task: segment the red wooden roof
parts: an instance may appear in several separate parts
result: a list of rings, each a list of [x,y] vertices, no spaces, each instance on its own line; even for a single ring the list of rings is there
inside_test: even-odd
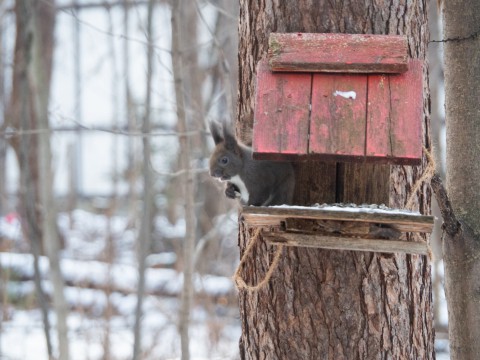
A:
[[[279,71],[302,72],[309,71],[332,72],[367,73],[404,73],[408,68],[407,37],[398,35],[380,35],[324,33],[271,33],[269,39],[268,59],[272,71]]]

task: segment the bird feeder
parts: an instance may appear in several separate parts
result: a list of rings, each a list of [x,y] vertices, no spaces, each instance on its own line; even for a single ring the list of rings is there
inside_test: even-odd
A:
[[[407,40],[404,36],[331,34],[306,34],[302,33],[284,34],[272,33],[269,39],[268,58],[258,63],[253,133],[253,158],[261,160],[299,160],[307,158],[324,161],[419,165],[422,157],[423,83],[423,64],[421,60],[408,59]],[[385,210],[358,208],[280,207],[243,207],[242,216],[247,225],[264,228],[263,237],[271,244],[335,249],[428,254],[428,243],[412,241],[407,232],[431,232],[434,218],[416,213],[404,213],[399,210]]]
[[[308,157],[324,161],[357,161],[409,165],[420,165],[422,149],[421,128],[423,113],[423,86],[422,61],[407,59],[407,40],[404,36],[344,34],[306,34],[302,33],[284,34],[272,33],[269,40],[268,59],[259,62],[257,69],[256,100],[253,135],[253,158],[264,160],[294,160]]]

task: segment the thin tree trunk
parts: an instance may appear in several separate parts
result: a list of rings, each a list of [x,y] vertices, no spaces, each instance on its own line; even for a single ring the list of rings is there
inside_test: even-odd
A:
[[[80,125],[83,120],[83,113],[82,109],[83,101],[83,96],[81,56],[81,28],[80,23],[77,19],[78,13],[78,9],[76,8],[73,10],[75,15],[72,17],[73,25],[73,48],[74,76],[74,117],[77,124],[77,130],[81,129]],[[72,186],[72,190],[69,196],[69,205],[70,217],[72,218],[71,212],[76,208],[77,204],[78,196],[81,192],[82,167],[83,159],[82,155],[83,139],[82,131],[77,131],[75,134],[75,141],[72,147],[73,151],[72,156],[74,160],[71,164],[72,174],[71,172]],[[78,0],[74,0],[73,4],[78,6]]]
[[[126,117],[126,126],[129,132],[136,132],[136,119],[131,92],[130,69],[130,42],[129,38],[130,30],[130,10],[132,5],[130,0],[122,0],[123,4],[123,25],[125,37],[123,41],[123,54],[122,58],[123,62],[124,80],[125,109]],[[128,212],[130,217],[135,218],[136,216],[136,205],[138,196],[136,188],[137,178],[137,154],[136,149],[137,139],[134,137],[128,137],[127,144],[128,158],[127,162],[128,166],[126,173],[129,188],[128,195],[128,201],[129,207]]]
[[[105,324],[103,346],[104,347],[103,360],[110,360],[112,356],[111,331],[112,333],[111,322],[113,314],[113,305],[111,301],[111,295],[113,291],[113,281],[112,266],[115,261],[115,246],[112,225],[112,215],[117,210],[118,184],[118,156],[119,152],[118,145],[118,137],[113,138],[113,145],[111,151],[111,155],[112,161],[111,166],[112,182],[112,191],[109,204],[104,210],[107,219],[106,238],[105,260],[108,265],[106,277],[107,281],[105,289],[106,307],[104,313],[104,320]],[[112,104],[113,108],[112,117],[113,131],[117,131],[119,128],[118,124],[120,120],[119,113],[119,96],[118,92],[119,88],[117,59],[118,59],[115,49],[115,40],[111,37],[108,44],[110,54],[112,74]],[[109,7],[107,8],[108,16],[108,29],[109,33],[114,33],[114,28],[112,14]]]
[[[137,297],[137,302],[135,314],[134,336],[133,359],[136,360],[141,358],[142,342],[141,344],[142,335],[143,301],[145,294],[145,282],[146,258],[150,248],[152,231],[153,226],[152,223],[154,191],[153,173],[151,167],[151,150],[150,137],[144,135],[143,140],[143,176],[144,180],[143,189],[144,194],[143,203],[141,227],[138,242],[138,274]],[[152,88],[153,66],[153,32],[152,28],[153,24],[154,0],[150,0],[148,4],[147,15],[146,35],[148,44],[147,49],[147,67],[146,90],[145,113],[142,129],[143,133],[148,134],[151,129],[151,121],[150,116]]]
[[[51,163],[50,132],[43,132],[39,134],[38,146],[39,179],[40,201],[42,212],[42,226],[43,242],[46,253],[49,259],[51,280],[53,285],[53,302],[56,318],[60,360],[67,360],[69,356],[67,317],[68,309],[64,294],[64,283],[60,267],[60,255],[61,245],[56,226],[56,215],[53,190],[53,177]],[[51,59],[45,58],[53,54],[53,36],[55,19],[54,0],[49,3],[37,3],[34,7],[32,21],[34,36],[31,44],[32,48],[32,60],[30,64],[28,76],[31,82],[31,88],[34,106],[38,127],[42,129],[49,129],[48,107],[50,91],[50,79],[49,72],[44,70],[51,65]]]
[[[192,157],[202,159],[208,158],[209,154],[208,144],[206,135],[205,111],[203,101],[202,86],[205,73],[200,67],[198,60],[198,31],[199,19],[202,19],[201,10],[198,6],[197,0],[193,0],[187,6],[186,2],[179,10],[181,15],[178,18],[179,26],[182,34],[188,34],[188,36],[183,36],[181,46],[184,50],[182,53],[182,63],[188,76],[183,78],[183,85],[186,110],[186,122],[193,128],[199,130],[198,135],[190,137]],[[212,219],[217,215],[215,211],[217,208],[215,201],[205,201],[208,199],[215,199],[214,191],[216,190],[209,181],[196,181],[195,203],[203,205],[196,208],[196,232],[195,237],[198,239],[202,238],[209,230],[212,226]],[[194,177],[209,176],[205,174],[199,174]]]
[[[434,359],[432,322],[430,265],[427,258],[423,256],[289,248],[284,250],[278,267],[268,285],[256,292],[241,290],[239,295],[242,330],[239,353],[243,359]],[[390,2],[365,1],[319,2],[314,5],[310,1],[287,2],[268,0],[254,2],[240,1],[240,34],[239,55],[240,71],[237,133],[245,140],[252,125],[255,88],[254,69],[259,59],[266,55],[269,32],[322,32],[404,34],[408,36],[410,57],[424,58],[426,41],[426,1],[410,1],[401,5]],[[297,186],[294,204],[307,205],[325,202],[386,203],[393,207],[404,207],[412,185],[422,172],[422,167],[378,166],[359,164],[328,164],[309,161],[296,165]],[[252,253],[253,260],[246,264],[242,276],[250,284],[255,284],[265,276],[275,250],[262,243]],[[429,194],[423,186],[414,207],[427,214],[430,209]],[[241,222],[239,242],[242,254],[251,236],[250,230]],[[425,90],[424,140],[428,148],[428,89]]]
[[[195,242],[195,225],[194,192],[194,175],[190,168],[191,145],[189,136],[180,136],[180,160],[181,168],[184,172],[182,180],[186,227],[186,232],[183,247],[183,285],[179,323],[179,328],[181,343],[182,360],[188,360],[190,357],[189,346],[189,333],[190,315],[193,298],[193,261]],[[177,127],[179,133],[185,133],[188,129],[186,116],[184,96],[185,92],[184,79],[184,71],[182,47],[184,43],[182,29],[180,21],[181,11],[182,6],[189,6],[188,2],[181,0],[176,0],[172,2],[172,13],[171,17],[172,31],[172,60],[175,88],[177,115]]]
[[[444,217],[445,229],[443,248],[445,271],[445,287],[449,313],[449,334],[451,358],[464,360],[477,359],[480,353],[480,313],[479,309],[480,297],[480,260],[478,256],[480,252],[480,154],[479,150],[480,138],[479,105],[480,93],[480,40],[478,26],[480,22],[480,2],[472,0],[443,0],[444,39],[459,39],[444,42],[447,147],[446,152],[446,181],[449,200],[437,194],[437,198]],[[451,202],[451,211],[447,209]]]
[[[1,11],[0,16],[0,113],[2,120],[0,123],[0,129],[3,129],[5,125],[6,107],[7,105],[5,95],[5,74],[6,68],[4,48],[4,17],[5,13]],[[7,208],[6,177],[7,176],[6,161],[6,157],[7,145],[5,139],[1,137],[0,142],[0,169],[4,169],[0,175],[0,213],[4,213]],[[0,7],[4,2],[0,0]]]
[[[445,126],[445,119],[443,115],[444,103],[442,98],[444,75],[443,71],[442,50],[442,44],[431,43],[428,49],[429,71],[429,81],[431,97],[431,117],[432,139],[436,164],[436,171],[445,176],[444,157],[445,150],[443,137]],[[446,325],[440,323],[442,307],[441,306],[444,292],[443,285],[442,255],[441,222],[435,222],[431,236],[430,243],[434,257],[433,269],[433,280],[434,317],[436,330]],[[441,26],[441,16],[438,6],[437,0],[429,0],[428,18],[430,35],[430,39],[440,39],[442,35]],[[432,215],[438,218],[442,218],[436,199],[432,199]]]
[[[42,285],[39,266],[39,259],[42,249],[41,243],[42,233],[39,226],[41,217],[38,210],[38,181],[37,138],[22,137],[10,139],[10,144],[14,150],[17,157],[20,171],[19,197],[20,201],[19,212],[22,223],[22,230],[25,238],[29,240],[34,260],[34,280],[37,298],[41,309],[48,357],[53,358],[53,351],[51,337],[51,328],[48,313],[48,302]],[[12,82],[12,90],[8,107],[6,119],[8,125],[21,130],[33,129],[38,127],[35,117],[28,75],[28,70],[31,66],[32,56],[32,48],[30,42],[33,30],[32,18],[34,9],[29,1],[17,0],[15,9],[16,23],[16,34],[15,53]],[[49,79],[51,63],[47,63],[45,71]]]

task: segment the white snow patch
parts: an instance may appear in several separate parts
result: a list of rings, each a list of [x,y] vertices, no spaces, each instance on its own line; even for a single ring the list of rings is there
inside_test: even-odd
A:
[[[283,205],[272,206],[272,208],[292,209],[305,210],[328,211],[342,211],[347,212],[370,213],[397,214],[412,215],[421,215],[420,213],[404,209],[395,209],[389,208],[383,205],[362,205],[358,206],[348,205],[343,206],[337,205],[329,205],[325,204],[321,205],[317,204],[316,205],[310,206]]]
[[[354,100],[356,99],[356,92],[354,91],[341,91],[337,90],[332,94],[335,96],[339,96],[343,97],[347,99],[350,98]]]
[[[126,293],[135,293],[137,286],[138,269],[135,265],[114,263],[110,264],[98,261],[82,261],[70,259],[60,259],[60,265],[64,279],[70,283],[88,285],[103,288],[109,285],[116,289]],[[160,268],[147,268],[146,273],[146,291],[154,293],[159,292],[177,296],[181,291],[183,282],[183,275],[175,270]],[[195,291],[208,293],[212,295],[225,295],[234,291],[232,281],[228,278],[220,276],[196,274],[195,283]],[[29,254],[5,253],[0,251],[0,267],[10,269],[23,276],[33,277],[33,256]],[[43,255],[40,259],[40,271],[43,279],[48,279],[49,267],[48,261]]]

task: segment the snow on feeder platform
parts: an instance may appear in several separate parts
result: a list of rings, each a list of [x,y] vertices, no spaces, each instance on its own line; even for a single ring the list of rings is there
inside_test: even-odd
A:
[[[318,205],[310,207],[282,205],[284,206],[260,207],[247,206],[243,208],[241,216],[247,225],[257,227],[262,227],[262,237],[271,244],[278,245],[308,247],[343,250],[366,251],[388,253],[405,253],[426,255],[430,252],[428,243],[418,237],[406,236],[408,232],[430,233],[433,227],[434,217],[404,210],[392,209],[377,205],[364,205],[360,206],[352,205]]]

